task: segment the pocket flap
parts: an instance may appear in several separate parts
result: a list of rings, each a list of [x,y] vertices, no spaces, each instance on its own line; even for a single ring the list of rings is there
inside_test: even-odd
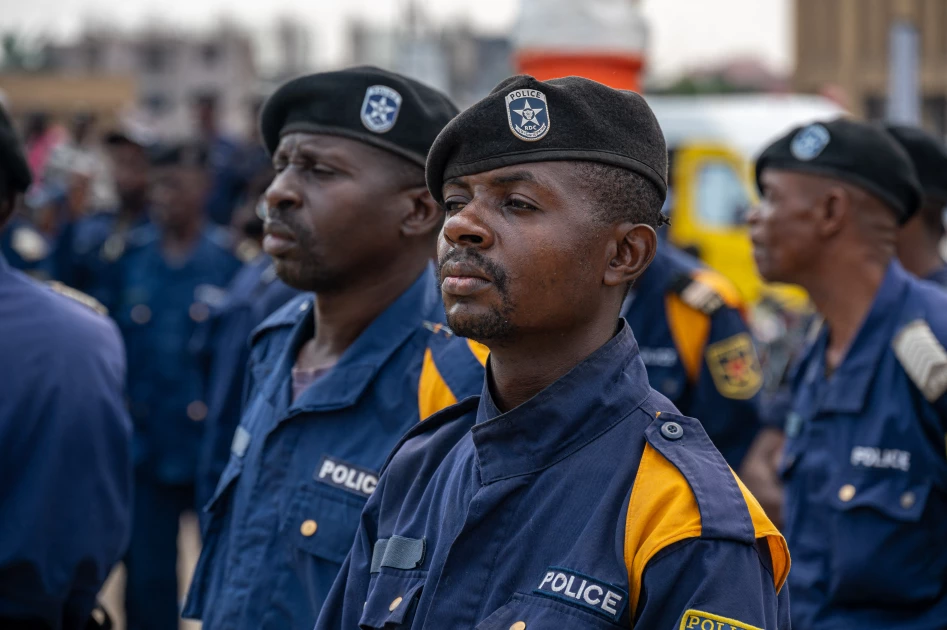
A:
[[[343,562],[355,538],[361,514],[366,501],[356,496],[343,493],[328,487],[323,488],[309,484],[296,490],[286,521],[283,525],[283,532],[296,547],[310,554],[338,564]]]
[[[883,477],[864,476],[847,478],[843,477],[836,484],[837,489],[830,499],[832,503],[838,510],[849,511],[861,508],[873,509],[893,519],[906,522],[918,522],[923,514],[931,488],[931,482],[914,480],[889,474]]]
[[[359,624],[361,628],[378,629],[403,624],[408,618],[421,594],[425,578],[415,575],[394,575],[385,573],[376,575],[372,580],[369,591],[369,595]]]
[[[601,616],[549,598],[533,595],[514,594],[509,602],[476,626],[475,630],[508,630],[514,627],[526,630],[560,630],[564,628],[575,630],[610,630],[621,627]]]

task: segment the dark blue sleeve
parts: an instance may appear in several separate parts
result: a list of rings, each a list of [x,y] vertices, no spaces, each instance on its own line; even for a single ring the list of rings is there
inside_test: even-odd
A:
[[[672,545],[655,556],[645,569],[635,628],[670,628],[699,629],[705,627],[743,629],[790,630],[788,588],[785,584],[777,595],[766,551],[760,552],[757,546],[732,541],[694,538]],[[707,620],[715,621],[712,625],[702,625]]]

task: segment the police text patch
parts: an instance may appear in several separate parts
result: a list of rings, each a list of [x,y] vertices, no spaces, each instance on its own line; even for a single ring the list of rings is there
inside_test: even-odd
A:
[[[691,609],[685,612],[681,620],[680,630],[761,630],[758,628],[736,620],[712,614],[697,610]]]
[[[558,567],[548,567],[534,593],[586,608],[606,617],[613,621],[618,621],[626,605],[628,596],[626,591],[618,587],[571,570]]]
[[[378,480],[376,472],[339,460],[328,455],[324,455],[319,466],[314,474],[314,480],[365,497],[370,496],[377,485]]]

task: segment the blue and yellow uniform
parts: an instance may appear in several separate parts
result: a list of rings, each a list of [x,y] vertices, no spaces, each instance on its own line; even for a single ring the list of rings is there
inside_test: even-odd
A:
[[[246,368],[249,360],[249,334],[272,313],[298,293],[280,280],[276,275],[274,265],[268,256],[261,254],[242,268],[233,279],[222,302],[211,310],[210,316],[200,328],[194,340],[196,350],[202,357],[205,379],[204,396],[208,409],[202,446],[198,464],[197,489],[197,505],[203,505],[210,499],[229,458],[231,442],[240,417]]]
[[[58,293],[11,269],[0,255],[0,389],[0,586],[0,627],[60,628],[64,630],[85,630],[102,584],[127,547],[131,524],[131,426],[124,403],[125,355],[115,324],[89,307],[95,304],[87,297],[58,285]]]
[[[134,528],[126,564],[129,572],[126,593],[129,628],[146,627],[174,628],[177,623],[178,602],[176,565],[178,524],[181,512],[194,508],[194,489],[203,425],[208,410],[202,392],[200,364],[189,345],[199,323],[209,318],[211,306],[223,296],[224,288],[239,268],[239,261],[230,253],[228,237],[217,227],[205,228],[187,259],[171,261],[164,254],[159,230],[151,224],[129,234],[125,253],[116,263],[113,314],[123,334],[128,357],[128,403],[134,425],[133,452],[135,468]]]
[[[947,553],[943,545],[943,530],[947,515],[947,378],[947,298],[939,287],[912,278],[896,261],[892,263],[857,336],[835,372],[825,374],[828,331],[823,328],[798,366],[793,381],[793,407],[786,424],[787,443],[782,466],[786,492],[785,529],[795,561],[791,578],[793,627],[803,630],[827,628],[943,628],[947,617]]]
[[[487,630],[566,628],[789,628],[787,590],[782,588],[790,565],[785,542],[694,419],[681,416],[669,401],[649,387],[647,374],[630,328],[624,322],[615,337],[569,373],[525,403],[501,415],[484,384],[482,393],[438,414],[411,431],[395,449],[364,512],[356,541],[315,628],[319,630],[439,627]]]
[[[437,411],[480,390],[487,349],[452,335],[443,325],[444,313],[433,269],[428,267],[412,286],[369,325],[335,365],[292,401],[290,385],[291,371],[302,343],[314,336],[313,296],[307,294],[293,299],[264,322],[252,335],[248,401],[232,442],[231,456],[210,504],[203,548],[184,615],[202,619],[204,628],[311,628],[359,527],[359,514],[375,487],[379,468],[398,439],[412,426]]]
[[[759,428],[759,394],[763,380],[754,345],[743,316],[743,302],[734,286],[720,275],[704,267],[694,258],[664,242],[659,246],[654,261],[634,286],[623,308],[623,315],[636,333],[642,358],[647,368],[651,386],[663,394],[685,415],[697,415],[714,444],[732,467],[738,468]]]

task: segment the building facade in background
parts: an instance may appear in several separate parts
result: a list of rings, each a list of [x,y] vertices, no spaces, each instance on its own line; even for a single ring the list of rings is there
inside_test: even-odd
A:
[[[891,26],[901,21],[916,27],[919,40],[918,50],[921,122],[926,128],[942,136],[947,135],[947,0],[795,0],[796,66],[793,84],[796,91],[819,92],[836,98],[853,113],[874,120],[883,119],[887,116],[889,48]]]

